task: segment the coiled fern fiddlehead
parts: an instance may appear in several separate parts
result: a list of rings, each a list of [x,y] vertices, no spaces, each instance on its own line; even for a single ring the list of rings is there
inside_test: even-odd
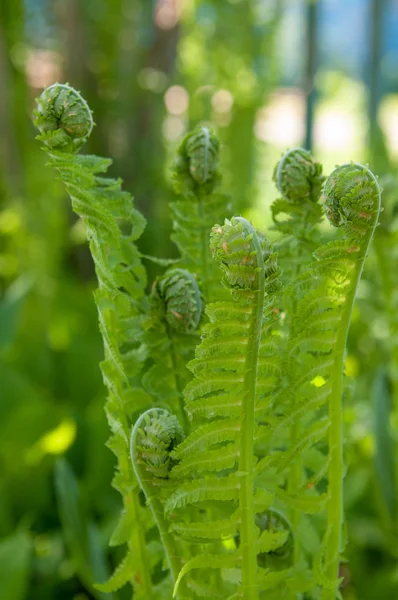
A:
[[[273,178],[281,197],[272,203],[271,208],[275,229],[281,233],[282,237],[278,245],[278,253],[285,280],[289,282],[295,281],[311,259],[313,251],[319,243],[320,236],[318,225],[324,215],[319,200],[324,179],[321,164],[312,157],[311,153],[301,148],[293,148],[284,153],[275,167]],[[291,372],[289,368],[289,361],[300,359],[290,352],[289,343],[295,336],[297,303],[295,294],[286,293],[283,307],[286,311],[285,327],[287,331],[287,361],[281,383],[287,390],[291,389]],[[303,479],[303,464],[298,455],[291,467],[288,483],[288,489],[293,492],[301,487]],[[291,426],[290,442],[294,447],[302,434],[300,420],[296,419]],[[292,508],[290,514],[295,532],[301,525],[301,512]],[[295,559],[298,564],[302,557],[299,537],[295,541]],[[280,217],[285,214],[285,221]]]
[[[161,301],[164,312],[164,318],[172,330],[181,333],[190,333],[196,330],[199,324],[202,313],[202,301],[200,292],[196,281],[189,271],[177,268],[169,270],[160,278],[155,282],[154,289],[154,295]]]
[[[184,438],[184,433],[176,417],[165,410],[153,408],[148,410],[139,417],[132,430],[130,441],[130,451],[132,464],[138,481],[145,495],[147,504],[152,512],[156,524],[158,528],[171,578],[172,587],[174,586],[179,572],[183,565],[179,549],[166,521],[164,515],[164,508],[162,504],[162,493],[167,486],[170,471],[174,463],[171,453],[175,446],[182,442]],[[178,599],[188,599],[181,587]]]
[[[276,230],[283,234],[278,249],[286,280],[297,274],[297,270],[303,265],[303,256],[307,260],[311,257],[311,253],[319,242],[319,233],[317,227],[323,215],[319,200],[324,179],[321,164],[312,157],[311,153],[301,148],[293,148],[284,153],[275,168],[273,178],[281,197],[272,203],[271,210]],[[288,216],[284,220],[281,215]]]
[[[104,382],[108,389],[106,411],[112,434],[109,445],[118,458],[118,469],[112,485],[123,495],[124,513],[111,541],[115,545],[127,543],[129,548],[127,556],[107,583],[100,586],[103,592],[112,592],[129,581],[133,582],[137,598],[153,598],[153,587],[151,579],[150,560],[145,541],[145,518],[137,496],[139,491],[129,459],[129,438],[132,413],[131,399],[139,395],[144,406],[149,399],[134,387],[133,381],[142,368],[144,358],[139,337],[130,335],[130,331],[136,331],[145,303],[146,276],[135,241],[140,237],[146,221],[133,207],[131,195],[121,190],[121,181],[103,176],[112,161],[100,157],[76,154],[86,141],[93,127],[93,118],[88,105],[80,94],[68,85],[54,84],[44,91],[37,101],[35,124],[41,133],[38,137],[50,159],[49,163],[55,170],[71,198],[73,208],[83,221],[87,235],[98,281],[98,288],[95,293],[100,329],[104,343],[105,359],[101,364]]]
[[[342,396],[343,366],[345,349],[351,316],[356,294],[370,243],[378,221],[381,204],[381,192],[377,180],[368,168],[356,163],[351,163],[336,168],[325,181],[322,198],[327,216],[331,223],[345,233],[342,241],[328,244],[315,253],[320,263],[320,268],[328,273],[328,288],[331,296],[339,306],[339,320],[333,353],[333,362],[330,368],[331,393],[329,399],[329,448],[328,525],[324,543],[325,550],[324,559],[325,575],[329,583],[325,582],[323,593],[323,600],[336,600],[336,589],[332,582],[337,581],[341,547],[341,536],[343,516],[343,465]]]
[[[200,126],[186,135],[179,146],[173,168],[173,178],[176,192],[184,198],[171,204],[171,209],[173,216],[173,233],[171,237],[179,249],[181,257],[178,265],[196,273],[206,302],[216,300],[220,295],[220,272],[217,266],[211,259],[208,244],[208,237],[213,224],[229,215],[230,209],[228,198],[215,192],[215,188],[219,185],[221,178],[219,171],[219,141],[207,126]]]
[[[195,278],[187,270],[173,267],[156,280],[152,286],[151,303],[148,317],[144,322],[144,327],[146,331],[145,339],[149,347],[152,363],[143,377],[143,384],[145,388],[151,395],[155,396],[159,404],[178,414],[184,427],[188,425],[186,420],[182,392],[188,380],[189,373],[185,366],[188,360],[192,359],[195,346],[198,340],[198,329],[203,311],[203,305],[200,291]]]
[[[265,341],[274,321],[273,304],[279,276],[276,257],[267,241],[259,237],[253,227],[244,218],[238,217],[212,228],[210,250],[224,272],[224,284],[231,293],[232,301],[209,304],[206,310],[211,322],[203,328],[202,341],[196,351],[196,357],[188,366],[195,376],[185,390],[186,406],[193,423],[192,433],[172,453],[177,462],[170,474],[171,478],[182,482],[166,503],[167,513],[185,511],[199,503],[211,501],[223,505],[222,520],[215,519],[214,513],[205,523],[196,522],[172,521],[172,528],[194,538],[200,537],[207,543],[221,542],[223,531],[239,531],[239,547],[234,554],[226,554],[220,546],[219,554],[199,553],[186,563],[180,573],[176,589],[184,577],[195,569],[208,569],[239,568],[243,578],[238,590],[248,600],[257,599],[260,587],[257,558],[262,548],[258,528],[255,522],[256,507],[263,508],[255,481],[255,440],[258,429],[259,403],[266,402],[278,368],[277,363],[269,354]],[[198,580],[189,576],[187,585],[194,590]],[[217,593],[208,580],[208,594]],[[192,481],[188,476],[197,475]]]

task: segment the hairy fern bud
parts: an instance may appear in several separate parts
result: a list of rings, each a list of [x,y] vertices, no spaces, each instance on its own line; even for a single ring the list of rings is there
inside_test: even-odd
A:
[[[132,431],[130,443],[130,448],[132,463],[138,479],[146,481],[148,478],[163,479],[168,478],[169,472],[174,464],[171,455],[172,450],[185,438],[184,433],[176,417],[167,411],[162,409],[153,408],[148,410],[139,417]],[[145,485],[142,486],[145,491]]]
[[[279,191],[285,200],[291,203],[302,203],[306,201],[316,202],[319,198],[324,178],[322,175],[322,166],[319,162],[315,161],[309,152],[301,148],[294,148],[285,152],[275,167],[273,178],[276,185]]]
[[[347,234],[353,237],[362,237],[373,229],[378,218],[380,208],[381,192],[377,179],[367,167],[356,163],[351,163],[337,167],[329,176],[324,183],[322,199],[325,207],[326,216],[332,225],[343,228]]]
[[[155,282],[153,290],[154,297],[161,301],[164,311],[164,317],[172,330],[181,333],[189,333],[196,330],[199,324],[202,313],[202,301],[200,292],[196,280],[188,270],[177,268],[170,269]]]
[[[38,139],[44,142],[50,148],[67,152],[76,152],[87,140],[92,130],[94,124],[91,110],[81,94],[67,84],[56,83],[46,88],[37,100],[37,108],[34,112],[35,118],[34,123],[41,133]]]
[[[237,289],[257,289],[258,283],[259,264],[264,264],[265,279],[278,275],[278,268],[276,262],[276,254],[272,253],[272,249],[263,234],[258,234],[248,221],[241,217],[233,217],[231,221],[226,219],[223,226],[215,225],[211,231],[210,240],[210,248],[213,256],[224,272],[224,281],[229,287]],[[260,261],[258,254],[261,254]]]
[[[184,137],[179,147],[174,165],[174,179],[177,191],[178,192],[188,196],[197,195],[210,195],[221,178],[218,170],[220,145],[216,136],[205,126],[199,126]]]

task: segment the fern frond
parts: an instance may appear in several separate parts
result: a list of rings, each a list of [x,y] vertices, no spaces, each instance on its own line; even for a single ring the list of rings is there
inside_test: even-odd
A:
[[[328,505],[328,542],[325,548],[325,569],[324,578],[317,577],[312,583],[322,586],[324,600],[334,600],[336,588],[328,589],[326,581],[337,581],[342,513],[342,481],[343,477],[341,409],[343,359],[352,308],[368,247],[377,221],[380,204],[380,194],[376,179],[365,167],[352,164],[337,168],[325,182],[322,199],[328,217],[342,228],[345,236],[320,247],[314,251],[315,263],[310,263],[287,288],[287,312],[290,329],[286,345],[285,367],[288,374],[287,380],[275,400],[281,418],[278,427],[281,446],[274,456],[265,457],[257,465],[258,469],[274,467],[280,475],[293,464],[287,489],[276,486],[270,491],[287,507],[291,506],[294,531],[300,531],[300,513],[320,512]],[[299,563],[303,541],[300,536],[296,536],[296,565]],[[328,494],[317,491],[318,483],[328,478]],[[284,432],[295,415],[290,436]],[[328,407],[327,417],[321,418]],[[289,390],[284,398],[283,389]],[[312,461],[316,454],[316,464]]]
[[[172,583],[174,584],[182,566],[180,550],[164,519],[164,512],[161,500],[162,487],[166,487],[169,474],[173,464],[171,453],[173,449],[184,437],[184,433],[177,419],[167,411],[159,409],[150,409],[139,417],[132,431],[130,445],[131,459],[137,479],[146,497],[147,503],[152,512],[154,520],[158,528],[170,573]],[[187,598],[183,591],[178,598]]]
[[[255,520],[255,464],[254,445],[258,430],[256,404],[271,388],[280,372],[279,361],[271,355],[275,345],[261,343],[261,337],[269,334],[274,324],[274,295],[279,288],[278,278],[279,273],[271,246],[263,237],[259,237],[249,223],[241,218],[234,218],[223,226],[214,225],[211,236],[211,252],[224,272],[223,283],[232,295],[232,302],[219,302],[209,305],[206,311],[211,321],[203,327],[202,340],[196,351],[195,358],[188,366],[194,377],[185,390],[188,413],[192,416],[193,431],[173,453],[178,462],[171,472],[173,479],[182,482],[166,503],[166,511],[173,516],[173,528],[184,530],[186,519],[176,523],[174,513],[184,513],[188,507],[205,507],[209,501],[219,508],[220,520],[208,517],[207,527],[211,528],[212,522],[221,524],[221,531],[228,523],[228,533],[235,525],[235,535],[239,534],[239,542],[242,553],[242,582],[239,587],[248,598],[257,598],[256,575],[258,566],[256,541],[258,536]],[[206,474],[202,479],[189,480],[189,475]],[[224,554],[219,569],[227,568]],[[205,532],[199,523],[195,523],[195,529]],[[194,558],[200,563],[202,554]],[[217,540],[216,536],[210,535],[210,540]],[[210,420],[203,424],[202,417]]]
[[[229,502],[238,500],[239,493],[240,482],[235,473],[227,477],[221,478],[213,477],[209,477],[186,482],[179,486],[177,490],[168,498],[165,507],[166,512],[170,512],[189,505],[210,500],[224,501]]]
[[[279,259],[283,268],[284,276],[286,281],[298,275],[301,266],[311,258],[311,253],[319,242],[319,232],[317,227],[323,216],[322,209],[319,202],[322,184],[324,180],[321,164],[314,160],[309,152],[301,148],[294,148],[284,153],[275,168],[273,178],[277,188],[283,197],[274,201],[271,206],[272,216],[276,230],[284,235],[278,245]]]
[[[229,519],[223,519],[204,522],[196,522],[192,521],[186,522],[171,523],[170,530],[184,539],[195,541],[205,541],[229,538],[236,534],[236,525],[238,521],[238,514],[234,513]]]
[[[191,435],[182,442],[172,453],[173,458],[179,461],[189,458],[205,451],[211,446],[224,442],[236,441],[239,437],[240,429],[240,421],[231,419],[220,419],[204,424],[193,431]]]
[[[219,184],[221,177],[218,169],[219,153],[219,143],[215,135],[206,126],[200,126],[185,136],[179,147],[173,168],[173,178],[176,192],[184,198],[174,202],[170,206],[173,217],[173,233],[171,237],[179,249],[181,256],[179,266],[197,274],[199,282],[206,302],[213,301],[223,295],[219,284],[220,272],[216,264],[212,262],[208,245],[208,238],[211,228],[215,222],[219,221],[230,214],[230,205],[227,197],[214,192],[215,187]]]
[[[115,592],[121,588],[132,579],[132,577],[135,571],[135,558],[132,550],[129,550],[125,557],[115,570],[114,572],[107,582],[102,584],[96,584],[95,588],[104,593],[110,593]]]
[[[323,190],[323,200],[327,216],[333,224],[341,228],[345,235],[346,251],[341,251],[341,259],[344,265],[337,279],[333,275],[333,270],[328,271],[330,282],[329,289],[332,296],[340,296],[343,288],[344,301],[340,303],[341,319],[336,342],[333,349],[334,362],[330,375],[332,390],[329,400],[329,416],[331,423],[329,430],[329,483],[327,545],[325,553],[326,577],[331,581],[336,581],[338,576],[339,556],[341,541],[342,505],[342,482],[343,476],[342,445],[343,441],[341,407],[344,352],[357,288],[362,272],[367,253],[378,221],[381,202],[381,192],[375,176],[364,166],[352,163],[336,168],[326,181]],[[335,600],[335,590],[324,588],[323,600]],[[350,256],[351,265],[347,265],[347,255]],[[345,281],[340,275],[347,272]],[[322,260],[318,266],[322,270]]]
[[[178,577],[174,590],[173,597],[176,597],[182,579],[191,571],[195,569],[210,569],[231,568],[235,567],[238,562],[240,557],[239,554],[233,555],[226,554],[222,556],[218,555],[200,555],[192,558],[185,564]]]
[[[83,156],[76,153],[86,141],[93,127],[92,113],[79,93],[68,85],[56,84],[44,91],[38,100],[34,121],[40,132],[38,137],[49,157],[49,165],[54,168],[72,200],[72,207],[84,223],[98,281],[98,288],[95,293],[100,329],[104,343],[105,359],[101,365],[103,379],[109,393],[106,405],[106,412],[112,435],[109,445],[117,456],[118,468],[113,484],[123,495],[124,517],[115,537],[117,544],[126,539],[129,548],[126,558],[107,584],[103,584],[102,589],[117,589],[136,576],[134,586],[138,592],[140,587],[147,598],[152,598],[152,583],[149,569],[150,559],[145,540],[145,530],[153,525],[142,516],[137,496],[137,485],[129,460],[128,441],[130,429],[130,415],[143,406],[131,407],[132,382],[143,366],[146,355],[140,336],[129,336],[132,331],[139,331],[139,322],[146,306],[145,296],[146,276],[135,241],[139,238],[145,226],[145,219],[133,206],[131,195],[121,189],[121,181],[104,176],[112,161],[94,156]],[[120,528],[127,524],[132,524],[123,534]]]
[[[193,357],[194,349],[198,339],[197,331],[203,312],[201,294],[195,278],[187,271],[176,267],[168,270],[154,282],[150,299],[150,305],[147,317],[141,324],[145,332],[143,338],[146,343],[149,357],[146,370],[142,379],[142,383],[146,391],[155,398],[158,404],[177,414],[186,427],[186,414],[183,408],[182,392],[189,378],[189,373],[185,366],[188,361]]]

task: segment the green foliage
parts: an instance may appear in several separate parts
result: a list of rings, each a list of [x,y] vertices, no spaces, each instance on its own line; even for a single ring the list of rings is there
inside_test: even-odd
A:
[[[30,534],[25,528],[21,528],[6,539],[1,540],[0,545],[0,560],[1,590],[2,594],[9,600],[23,600],[26,596],[31,567],[32,541]]]
[[[212,261],[208,245],[208,237],[212,226],[218,221],[229,215],[230,210],[228,197],[214,193],[214,189],[219,183],[221,179],[218,169],[219,142],[207,127],[198,127],[183,139],[178,149],[176,158],[173,168],[173,178],[176,192],[184,198],[170,204],[173,217],[173,233],[171,237],[180,251],[181,257],[179,262],[180,266],[195,273],[204,296],[205,301],[215,300],[220,296],[219,285],[220,272]]]
[[[55,477],[55,486],[62,524],[74,566],[80,578],[95,597],[104,599],[104,595],[98,593],[93,587],[93,582],[107,577],[107,570],[105,557],[102,551],[98,529],[88,517],[79,491],[78,484],[71,469],[65,460],[61,460],[56,464]],[[107,597],[112,599],[112,595]]]
[[[87,134],[79,115],[85,115],[87,128],[93,117],[77,91],[60,84],[42,95],[35,121],[42,131],[39,138],[85,227],[99,283],[95,295],[105,355],[101,367],[108,394],[106,411],[112,435],[108,443],[119,461],[113,484],[123,497],[123,512],[110,544],[127,546],[125,557],[107,582],[95,588],[109,594],[131,582],[136,599],[213,597],[253,599],[306,597],[335,600],[342,580],[339,574],[343,548],[343,481],[344,477],[342,413],[344,357],[353,307],[363,267],[380,213],[380,188],[369,168],[353,163],[337,167],[324,181],[321,166],[304,150],[294,149],[284,154],[275,171],[275,181],[282,196],[272,207],[275,227],[281,235],[275,247],[243,217],[234,217],[214,226],[229,211],[226,199],[213,193],[220,180],[218,165],[219,142],[206,127],[200,127],[183,139],[174,166],[175,189],[184,197],[170,206],[175,220],[173,238],[180,252],[177,264],[156,279],[149,293],[138,244],[146,222],[118,181],[104,176],[110,160],[74,153]],[[325,243],[318,227],[324,213],[339,231],[335,238]],[[77,143],[69,141],[69,112],[78,116]],[[62,99],[62,115],[57,109],[57,91]],[[50,92],[49,115],[42,108]],[[285,272],[278,266],[277,248]],[[206,318],[201,319],[203,298]]]

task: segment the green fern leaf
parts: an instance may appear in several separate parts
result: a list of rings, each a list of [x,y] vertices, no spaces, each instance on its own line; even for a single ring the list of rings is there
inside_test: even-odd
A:
[[[115,592],[121,588],[132,579],[132,576],[135,571],[136,565],[135,559],[132,551],[129,551],[125,557],[115,570],[113,574],[107,582],[100,584],[96,584],[95,588],[104,593],[110,593]]]

